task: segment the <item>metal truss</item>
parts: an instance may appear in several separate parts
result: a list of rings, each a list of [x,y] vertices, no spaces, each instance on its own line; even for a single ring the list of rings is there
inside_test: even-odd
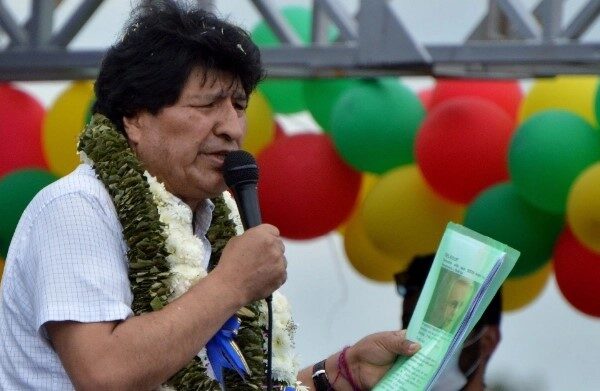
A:
[[[600,11],[600,0],[590,0],[563,26],[562,22],[565,0],[541,0],[534,10],[528,10],[520,0],[488,0],[488,12],[464,41],[455,44],[427,45],[418,42],[402,22],[401,17],[387,0],[361,0],[358,15],[352,15],[340,0],[313,0],[312,42],[304,44],[270,0],[250,0],[281,41],[281,47],[262,49],[263,59],[270,77],[327,77],[393,75],[422,75],[493,78],[512,77],[522,78],[552,76],[559,74],[600,74],[600,38],[595,42],[582,42],[581,38],[598,18]],[[29,19],[20,26],[0,0],[0,27],[11,41],[0,53],[0,80],[46,80],[95,78],[104,50],[92,51],[70,50],[67,46],[104,0],[83,0],[64,25],[57,32],[52,32],[52,15],[61,0],[33,0]],[[328,42],[326,32],[331,25],[336,26],[340,37],[334,42]],[[211,0],[196,0],[205,8],[214,9],[215,2]]]

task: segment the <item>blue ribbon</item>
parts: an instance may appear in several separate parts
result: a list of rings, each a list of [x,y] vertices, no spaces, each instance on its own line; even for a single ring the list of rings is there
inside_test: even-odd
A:
[[[226,368],[234,370],[243,378],[250,373],[250,369],[234,339],[237,335],[241,322],[239,318],[234,315],[226,321],[219,331],[207,342],[206,349],[208,358],[215,375],[216,380],[222,385],[224,385],[223,373],[223,369]]]

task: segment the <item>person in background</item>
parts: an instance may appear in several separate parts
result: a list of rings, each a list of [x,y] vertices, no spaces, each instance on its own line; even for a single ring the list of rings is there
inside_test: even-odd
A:
[[[486,389],[485,382],[486,367],[501,339],[501,332],[500,328],[502,307],[501,296],[501,290],[494,297],[490,304],[465,340],[460,355],[454,365],[448,365],[433,388],[438,391],[480,391]],[[414,257],[405,271],[394,274],[398,294],[403,298],[401,313],[401,324],[403,328],[407,327],[414,312],[416,305],[430,269],[432,265],[435,254]]]

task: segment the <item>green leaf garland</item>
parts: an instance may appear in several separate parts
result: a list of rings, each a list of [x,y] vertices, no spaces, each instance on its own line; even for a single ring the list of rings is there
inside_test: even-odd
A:
[[[171,293],[168,283],[170,272],[166,258],[169,254],[165,247],[166,240],[164,226],[160,221],[158,210],[144,175],[144,168],[129,146],[127,140],[106,117],[95,113],[91,122],[81,134],[78,147],[93,163],[94,170],[109,192],[123,228],[123,236],[128,246],[129,278],[133,295],[132,309],[135,315],[158,310],[167,305]],[[259,323],[260,303],[255,302],[239,310],[238,315],[242,322],[236,340],[251,370],[251,374],[243,379],[233,372],[225,372],[226,390],[256,391],[261,390],[265,379],[266,356],[264,350],[265,331]],[[211,254],[209,271],[217,265],[224,247],[232,236],[236,236],[235,224],[229,217],[231,213],[222,196],[211,200],[215,206],[210,227],[207,236],[211,244]],[[166,385],[177,390],[194,390],[221,391],[219,384],[209,377],[200,359],[196,356],[189,364],[174,375]]]

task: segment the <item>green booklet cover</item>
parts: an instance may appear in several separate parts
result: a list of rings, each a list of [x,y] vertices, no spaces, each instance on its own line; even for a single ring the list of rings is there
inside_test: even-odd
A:
[[[429,390],[453,355],[459,351],[466,337],[480,318],[494,296],[514,266],[520,254],[517,250],[458,224],[449,223],[443,236],[407,330],[407,339],[421,343],[421,349],[411,357],[400,356],[392,367],[374,388],[375,391],[418,391]]]

